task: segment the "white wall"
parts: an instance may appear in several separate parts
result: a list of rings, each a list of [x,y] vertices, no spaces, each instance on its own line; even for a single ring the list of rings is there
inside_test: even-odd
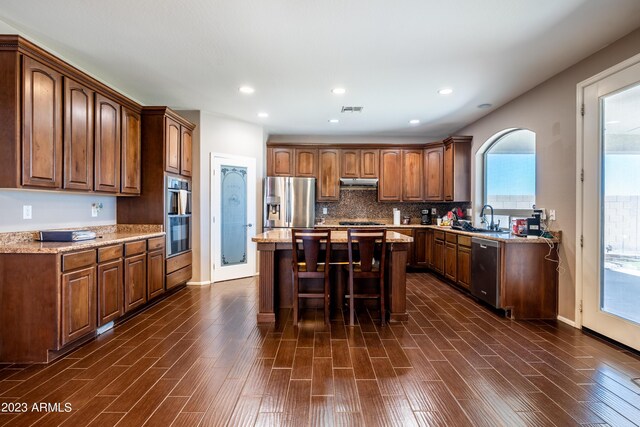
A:
[[[194,213],[193,240],[193,283],[207,283],[211,281],[211,214],[210,197],[211,193],[210,182],[210,153],[217,153],[228,154],[255,158],[257,166],[256,175],[256,216],[257,222],[255,230],[262,230],[262,217],[261,213],[262,199],[262,178],[264,174],[265,158],[264,134],[262,126],[228,118],[217,114],[201,111],[180,111],[179,114],[197,125],[194,135],[193,146],[194,169],[193,174],[193,209]]]
[[[116,198],[110,196],[73,194],[26,190],[0,190],[0,232],[25,231],[86,226],[109,225],[116,223]],[[103,203],[103,209],[99,212],[97,217],[91,217],[91,207],[92,203]],[[32,220],[23,220],[23,205],[32,205]]]

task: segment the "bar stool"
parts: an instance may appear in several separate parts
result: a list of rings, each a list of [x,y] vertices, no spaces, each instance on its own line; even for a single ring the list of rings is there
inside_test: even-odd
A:
[[[349,301],[349,324],[354,326],[354,303],[356,298],[373,299],[379,299],[380,303],[381,325],[384,326],[386,317],[385,304],[384,272],[385,268],[386,242],[386,233],[384,229],[347,229],[348,243],[348,250],[349,264],[345,267],[349,273],[349,294],[345,296]],[[377,279],[379,284],[378,293],[355,293],[354,288],[354,282],[359,279]]]
[[[329,275],[330,255],[331,249],[330,230],[298,229],[292,230],[292,256],[293,284],[294,324],[298,324],[299,308],[299,298],[324,298],[324,311],[325,323],[329,325],[329,296],[330,290]],[[324,279],[324,291],[320,293],[300,292],[300,279]],[[322,243],[325,243],[325,249],[320,248]]]

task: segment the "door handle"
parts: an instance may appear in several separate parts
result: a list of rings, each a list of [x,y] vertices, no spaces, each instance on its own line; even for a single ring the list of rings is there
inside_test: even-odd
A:
[[[251,228],[249,227],[253,227],[253,224],[249,223],[249,224],[244,225],[244,227]]]

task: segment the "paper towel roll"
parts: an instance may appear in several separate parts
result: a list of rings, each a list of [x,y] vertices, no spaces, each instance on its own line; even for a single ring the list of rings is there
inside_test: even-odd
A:
[[[401,219],[401,213],[399,209],[395,208],[394,207],[393,216],[393,224],[396,225],[400,225]]]

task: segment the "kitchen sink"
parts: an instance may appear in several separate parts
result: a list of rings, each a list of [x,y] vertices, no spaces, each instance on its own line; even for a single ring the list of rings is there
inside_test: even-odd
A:
[[[465,228],[461,226],[457,226],[455,225],[451,227],[451,229],[456,230],[464,231],[474,233],[493,233],[497,234],[510,233],[510,231],[508,230],[494,230],[482,229],[473,227]]]

